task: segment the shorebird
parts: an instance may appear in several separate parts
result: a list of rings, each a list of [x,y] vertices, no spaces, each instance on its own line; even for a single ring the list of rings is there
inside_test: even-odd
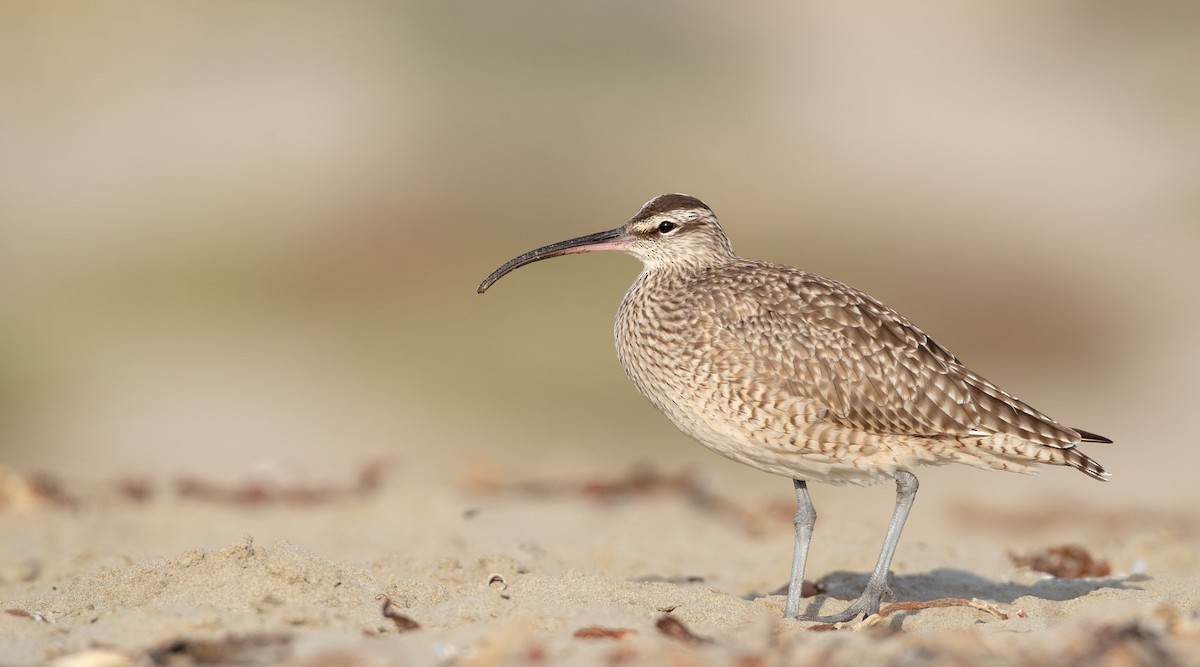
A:
[[[1058,423],[972,371],[903,316],[871,296],[846,284],[792,267],[738,257],[711,208],[691,195],[663,194],[652,199],[621,227],[544,246],[507,261],[478,285],[479,294],[515,268],[555,256],[604,250],[624,251],[642,260],[644,268],[622,299],[614,327],[619,362],[640,392],[680,430],[718,454],[763,471],[792,479],[797,502],[794,549],[784,616],[826,622],[841,622],[877,613],[889,592],[886,576],[917,490],[916,466],[955,463],[1000,470],[1035,472],[1035,464],[1068,465],[1100,481],[1110,473],[1078,449],[1080,442],[1110,443],[1109,438]],[[807,482],[866,485],[894,479],[898,496],[879,557],[862,595],[841,613],[826,616],[800,616],[801,586],[816,515]]]

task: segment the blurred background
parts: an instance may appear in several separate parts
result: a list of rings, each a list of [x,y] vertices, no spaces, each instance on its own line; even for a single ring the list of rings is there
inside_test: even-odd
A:
[[[521,269],[480,297],[477,282],[509,257],[545,243],[617,226],[657,192],[681,191],[701,197],[718,213],[741,255],[800,266],[855,285],[903,312],[983,375],[1053,416],[1117,440],[1087,450],[1115,473],[1107,486],[1058,468],[1034,478],[957,468],[926,472],[921,493],[945,499],[1050,497],[1099,506],[1194,503],[1200,321],[1200,4],[1120,2],[923,2],[865,7],[850,3],[545,2],[151,3],[96,6],[8,5],[0,28],[0,457],[7,467],[77,476],[154,473],[239,477],[269,471],[319,478],[343,474],[378,456],[448,483],[483,467],[505,477],[616,473],[641,461],[668,470],[689,469],[721,488],[789,500],[790,485],[713,456],[674,430],[627,382],[612,352],[612,317],[639,264],[617,254],[570,257]],[[816,489],[814,496],[868,503],[885,519],[892,489],[872,492]]]

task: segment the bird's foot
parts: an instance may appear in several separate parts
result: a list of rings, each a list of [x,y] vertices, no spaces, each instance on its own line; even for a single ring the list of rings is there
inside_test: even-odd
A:
[[[841,623],[866,618],[878,613],[885,597],[891,597],[891,592],[886,586],[878,588],[869,585],[858,599],[841,612],[827,616],[811,615],[797,615],[793,618],[802,621],[824,623]]]
[[[847,622],[864,618],[878,612],[879,606],[877,602],[872,609],[871,603],[864,603],[861,598],[841,612],[825,616],[813,615],[799,615],[794,618],[801,621],[833,624]]]

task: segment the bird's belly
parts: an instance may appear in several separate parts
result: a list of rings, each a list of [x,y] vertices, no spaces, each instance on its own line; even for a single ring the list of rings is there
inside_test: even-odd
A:
[[[677,405],[659,408],[682,431],[709,449],[725,457],[763,471],[793,479],[836,484],[869,485],[892,478],[896,470],[906,466],[899,455],[905,448],[885,444],[835,425],[811,421],[815,408],[811,402],[798,400],[768,407],[747,405],[735,399],[726,405],[734,407],[729,411],[723,410],[724,405],[708,405],[698,410],[680,410]]]
[[[709,449],[725,457],[765,472],[795,479],[836,484],[872,484],[892,478],[896,470],[907,467],[902,445],[819,420],[820,406],[802,397],[772,395],[751,383],[734,382],[708,371],[702,361],[679,364],[651,363],[643,356],[619,355],[623,368],[640,392],[681,431]],[[676,355],[675,360],[688,360],[688,355]]]

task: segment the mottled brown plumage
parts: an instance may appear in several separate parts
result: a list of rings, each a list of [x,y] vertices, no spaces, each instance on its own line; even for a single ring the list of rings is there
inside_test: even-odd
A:
[[[958,462],[981,467],[1025,471],[1035,462],[1070,465],[1101,479],[1104,469],[1075,449],[1081,434],[1056,422],[977,375],[901,315],[871,297],[844,284],[789,267],[735,258],[696,272],[646,271],[637,279],[620,306],[616,329],[618,357],[636,386],[683,431],[723,455],[772,473],[810,481],[870,483],[893,477],[896,470],[927,464]]]
[[[1099,480],[1109,476],[1104,468],[1078,450],[1078,442],[1111,442],[1101,436],[1062,425],[966,368],[957,358],[897,312],[854,287],[794,268],[737,257],[714,213],[697,198],[670,193],[653,199],[622,227],[540,248],[507,262],[480,285],[480,292],[518,266],[561,254],[606,249],[624,250],[642,259],[645,268],[625,295],[618,312],[615,331],[619,362],[640,391],[681,430],[717,453],[761,470],[795,479],[798,503],[796,557],[786,613],[798,615],[799,583],[815,513],[808,499],[806,481],[865,484],[896,478],[899,500],[880,561],[864,596],[834,621],[876,611],[886,588],[884,577],[917,486],[913,468],[955,462],[986,468],[1032,473],[1037,462],[1071,466]]]

